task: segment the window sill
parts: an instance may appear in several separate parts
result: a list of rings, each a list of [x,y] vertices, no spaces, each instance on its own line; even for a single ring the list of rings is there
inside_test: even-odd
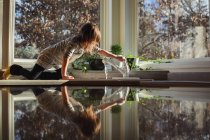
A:
[[[159,80],[167,80],[168,76],[168,71],[156,70],[141,71],[137,71],[131,70],[133,71],[130,71],[129,77],[134,78],[148,79]],[[75,78],[90,79],[105,79],[105,75],[104,71],[97,71],[89,70],[86,72],[84,72],[80,70],[71,70],[71,72]],[[112,78],[122,77],[122,74],[117,71],[110,71],[108,74],[108,79],[114,79]]]
[[[210,72],[210,58],[198,58],[194,59],[178,60],[170,60],[169,59],[170,63],[167,63],[167,60],[165,64],[164,62],[162,63],[144,62],[140,62],[139,66],[143,69],[160,70],[164,70],[172,72]]]

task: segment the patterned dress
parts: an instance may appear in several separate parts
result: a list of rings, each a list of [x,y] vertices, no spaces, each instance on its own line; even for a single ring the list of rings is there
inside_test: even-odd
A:
[[[48,47],[43,50],[38,57],[37,61],[36,63],[46,69],[49,69],[53,67],[57,69],[61,67],[63,59],[64,58],[69,58],[70,56],[70,63],[74,62],[75,60],[83,55],[85,51],[84,50],[80,44],[78,42],[74,41],[74,39],[69,38],[67,39],[62,41],[54,45]],[[96,53],[101,50],[99,47],[97,47],[94,49],[94,53]]]

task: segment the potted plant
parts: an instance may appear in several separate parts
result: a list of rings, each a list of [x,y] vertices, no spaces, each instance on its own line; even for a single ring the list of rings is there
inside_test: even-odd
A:
[[[88,70],[90,70],[89,59],[90,61],[90,55],[88,54],[82,54],[84,55],[74,61],[72,64],[73,69],[77,70],[81,70],[85,72]]]
[[[104,68],[104,64],[103,64],[101,56],[97,54],[84,54],[84,55],[72,63],[72,67],[77,70],[81,70],[85,71],[90,70],[103,70]]]
[[[131,89],[129,92],[129,93],[126,100],[129,101],[134,101],[135,99],[136,90],[135,89]]]
[[[130,54],[131,55],[129,55],[126,57],[127,63],[130,69],[130,70],[138,68],[138,65],[137,64],[139,60],[139,57],[134,57],[134,56]]]
[[[122,53],[122,47],[118,44],[114,44],[110,46],[112,47],[111,48],[110,52],[116,55],[121,55]],[[119,61],[115,59],[112,59],[111,62],[115,65],[119,65]],[[115,69],[114,66],[107,65],[109,66],[111,66],[107,68],[111,70]]]
[[[101,57],[99,54],[94,54],[92,55],[91,56],[89,62],[90,62],[90,66],[91,70],[104,70],[104,66],[105,67]]]
[[[113,54],[120,55],[122,54],[122,49],[120,45],[118,44],[113,44],[111,47],[111,51]]]
[[[122,109],[120,105],[115,105],[117,106],[113,106],[111,109],[111,112],[116,114],[121,112]]]

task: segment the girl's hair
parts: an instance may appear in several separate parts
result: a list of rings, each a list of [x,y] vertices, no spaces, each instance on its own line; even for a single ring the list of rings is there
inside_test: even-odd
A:
[[[100,121],[97,117],[95,113],[93,111],[93,107],[91,106],[87,108],[85,108],[87,109],[83,112],[77,117],[75,119],[76,125],[77,123],[83,135],[87,137],[92,137],[98,133],[100,129],[101,126]]]
[[[92,52],[92,51],[96,46],[95,47],[96,43],[99,43],[101,38],[101,34],[99,29],[96,24],[91,23],[87,23],[85,24],[84,24],[80,30],[79,36],[80,40],[80,44],[81,42],[84,46],[83,47],[86,52]]]

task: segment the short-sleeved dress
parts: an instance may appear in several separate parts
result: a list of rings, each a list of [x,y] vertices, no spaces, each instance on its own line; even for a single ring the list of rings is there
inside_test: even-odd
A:
[[[62,41],[54,45],[48,47],[43,50],[38,57],[37,61],[36,63],[46,69],[49,69],[53,67],[57,69],[61,67],[63,59],[64,58],[72,57],[71,58],[69,63],[71,63],[75,61],[75,60],[83,55],[85,51],[84,50],[80,44],[78,42],[74,41],[74,39],[69,38],[67,39]],[[99,47],[97,47],[94,49],[94,53],[96,53],[101,50]]]

